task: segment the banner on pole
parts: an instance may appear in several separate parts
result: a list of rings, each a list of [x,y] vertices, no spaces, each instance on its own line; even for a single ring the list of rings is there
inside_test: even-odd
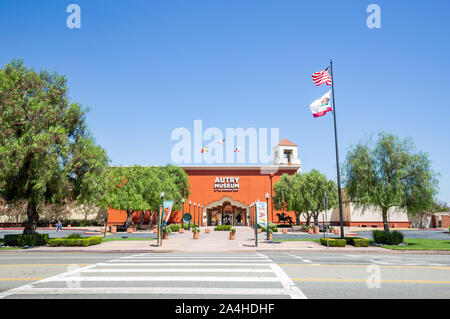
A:
[[[172,209],[174,201],[164,201],[163,204],[162,224],[162,228],[164,228],[170,217],[170,216]],[[166,212],[167,209],[167,214]]]
[[[267,217],[267,209],[266,202],[256,202],[256,209],[258,225],[267,229],[268,218]]]

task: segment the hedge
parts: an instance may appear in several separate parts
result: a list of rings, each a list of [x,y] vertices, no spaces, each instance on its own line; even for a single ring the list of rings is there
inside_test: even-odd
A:
[[[214,230],[215,231],[230,231],[232,227],[232,225],[219,225],[215,227]]]
[[[357,247],[368,247],[370,242],[370,240],[365,238],[355,237],[345,237],[346,242],[349,246],[350,245]]]
[[[277,225],[270,223],[269,225],[269,229],[273,232],[278,232],[278,230]],[[258,225],[258,228],[260,228],[262,232],[267,232],[266,228],[260,225]]]
[[[37,246],[42,246],[47,244],[49,240],[49,235],[47,234],[30,234],[26,235],[22,234],[10,234],[4,236],[4,246],[21,246],[19,247],[28,246],[34,247]]]
[[[48,244],[53,247],[84,247],[101,244],[100,243],[102,242],[102,237],[90,237],[86,238],[62,238],[52,239],[48,241]]]
[[[394,245],[398,245],[403,242],[404,238],[404,236],[401,232],[397,231],[386,231],[376,230],[372,232],[372,233],[375,243],[379,244]]]
[[[345,247],[347,242],[346,239],[330,238],[328,239],[329,245],[329,247]],[[322,245],[327,246],[327,239],[325,238],[320,238],[320,241]]]

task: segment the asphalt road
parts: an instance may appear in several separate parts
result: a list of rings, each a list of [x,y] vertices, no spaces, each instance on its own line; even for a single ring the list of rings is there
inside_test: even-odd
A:
[[[206,298],[220,299],[323,298],[339,299],[376,298],[419,298],[450,299],[450,255],[412,254],[358,254],[293,252],[289,253],[228,253],[222,254],[172,253],[118,254],[0,252],[0,298],[11,299],[37,298],[42,299],[67,298],[77,299],[113,298],[117,299],[164,298],[175,299]]]

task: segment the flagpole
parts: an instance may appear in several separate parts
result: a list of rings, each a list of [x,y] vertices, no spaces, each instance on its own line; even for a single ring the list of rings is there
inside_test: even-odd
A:
[[[330,59],[330,64],[332,83],[333,106],[334,129],[335,137],[336,160],[337,172],[338,191],[339,203],[340,228],[341,238],[344,239],[344,230],[343,220],[342,197],[341,190],[340,167],[339,162],[338,139],[337,135],[336,116],[336,111],[335,100],[334,87],[333,64],[332,59]]]

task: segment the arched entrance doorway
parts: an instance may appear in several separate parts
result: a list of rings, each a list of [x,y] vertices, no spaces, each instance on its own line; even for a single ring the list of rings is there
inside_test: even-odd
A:
[[[227,196],[225,196],[219,200],[209,204],[205,207],[207,223],[208,226],[228,225],[237,226],[245,226],[249,219],[249,215],[248,206],[244,203],[238,202]]]

